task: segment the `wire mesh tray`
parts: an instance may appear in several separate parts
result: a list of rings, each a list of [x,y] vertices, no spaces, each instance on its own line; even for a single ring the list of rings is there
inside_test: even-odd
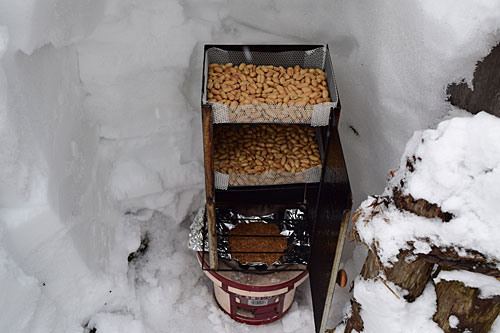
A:
[[[216,47],[212,47],[206,50],[202,102],[212,107],[214,123],[273,123],[306,124],[313,126],[324,126],[328,125],[331,109],[336,107],[338,99],[333,70],[329,51],[326,45],[321,47],[305,50],[296,50],[280,52],[266,51],[254,51],[251,46],[243,47],[239,51],[233,50],[226,50]],[[254,103],[232,106],[208,100],[209,89],[207,89],[208,69],[211,64],[224,64],[231,63],[235,65],[244,64],[281,66],[285,68],[299,66],[304,69],[319,69],[324,70],[330,101],[312,105],[291,105],[284,103],[275,104],[265,103]]]
[[[233,124],[215,125],[213,138],[215,167],[214,176],[214,185],[216,189],[226,190],[230,186],[248,186],[277,185],[319,182],[321,177],[321,144],[319,139],[318,130],[308,126],[293,124],[249,124],[243,125]]]
[[[250,186],[273,185],[293,184],[300,183],[316,183],[320,181],[321,175],[321,166],[319,165],[300,172],[274,171],[257,175],[233,174],[225,174],[215,171],[214,174],[214,184],[216,189],[227,190],[229,186]]]

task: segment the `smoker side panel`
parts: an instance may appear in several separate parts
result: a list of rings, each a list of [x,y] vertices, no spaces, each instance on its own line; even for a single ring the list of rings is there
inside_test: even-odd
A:
[[[215,232],[215,201],[214,178],[213,144],[212,146],[213,134],[213,114],[210,106],[202,106],[203,147],[204,153],[205,184],[206,196],[206,212],[208,231],[209,261],[210,269],[217,269],[218,262],[216,233]]]
[[[326,327],[340,260],[352,202],[350,188],[337,126],[340,109],[336,109],[331,120],[327,135],[327,152],[324,163],[324,169],[320,186],[315,222],[312,228],[311,255],[308,267],[309,272],[316,332],[324,332]]]

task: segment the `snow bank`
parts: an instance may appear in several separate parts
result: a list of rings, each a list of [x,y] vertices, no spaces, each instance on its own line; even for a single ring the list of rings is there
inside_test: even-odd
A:
[[[106,190],[99,181],[106,176],[106,168],[97,164],[97,134],[84,113],[83,103],[84,93],[80,80],[76,47],[62,45],[75,41],[93,28],[94,17],[98,19],[96,2],[31,1],[19,3],[0,1],[0,22],[8,27],[2,28],[0,36],[0,145],[0,182],[2,189],[0,196],[0,254],[2,303],[0,314],[1,331],[10,332],[47,331],[81,331],[83,321],[109,298],[109,290],[123,279],[127,269],[126,256],[138,245],[126,242],[127,238],[115,239],[123,226],[114,224],[113,210],[100,211],[100,207],[108,205]]]
[[[21,332],[29,327],[33,316],[34,315],[41,292],[41,287],[36,279],[25,274],[8,253],[2,248],[0,248],[0,283],[2,290],[2,296],[0,299],[0,307],[2,310],[2,319],[0,322],[0,330],[4,332]]]
[[[500,234],[500,219],[497,213],[497,204],[500,200],[500,119],[483,112],[472,117],[451,119],[440,123],[437,129],[417,132],[408,143],[395,176],[389,183],[384,194],[391,195],[393,188],[404,182],[402,189],[404,194],[410,194],[416,199],[424,199],[441,207],[443,211],[453,214],[453,218],[445,224],[439,219],[427,219],[408,212],[402,211],[392,204],[387,207],[382,205],[375,209],[379,212],[368,223],[360,222],[356,227],[362,240],[367,244],[378,241],[377,252],[384,265],[395,259],[400,249],[409,248],[408,241],[415,241],[416,253],[428,253],[431,249],[429,245],[462,249],[475,250],[487,256],[492,261],[500,262],[500,245],[492,235]],[[372,211],[371,205],[375,199],[370,198],[361,204],[364,213],[359,217],[361,221]],[[406,166],[408,160],[415,161],[413,173]]]
[[[35,50],[49,43],[57,47],[67,45],[89,34],[101,19],[105,1],[54,0],[26,0],[20,1],[0,0],[0,21],[7,26],[10,32],[10,48],[14,50],[18,49],[30,55]]]
[[[0,284],[2,292],[2,296],[0,299],[0,306],[3,320],[0,320],[0,331],[10,332],[21,331],[29,327],[30,321],[34,314],[41,291],[36,279],[30,276],[26,275],[13,258],[6,250],[3,246],[0,246]],[[0,183],[2,190],[0,193],[0,201],[5,204],[9,204],[9,192],[16,190],[16,180],[9,177],[16,174],[16,172],[11,164],[15,157],[15,146],[16,136],[13,130],[8,126],[7,117],[7,95],[6,88],[7,84],[4,70],[0,66],[0,143],[5,149],[0,159]],[[6,51],[8,40],[8,34],[6,28],[0,26],[0,60]],[[0,223],[0,244],[4,244],[3,227]],[[15,320],[7,320],[7,318],[15,318]]]
[[[199,92],[201,88],[201,52],[191,59],[192,53],[199,40],[210,38],[210,33],[199,20],[191,20],[184,15],[183,7],[178,2],[150,2],[137,6],[121,1],[110,1],[103,22],[92,35],[78,45],[81,78],[88,93],[85,103],[92,123],[97,124],[98,135],[101,139],[101,149],[106,152],[104,159],[113,166],[109,185],[114,199],[119,202],[122,211],[136,211],[143,208],[154,209],[179,222],[201,204],[200,198],[203,185],[203,172],[201,160],[201,127],[199,113]]]

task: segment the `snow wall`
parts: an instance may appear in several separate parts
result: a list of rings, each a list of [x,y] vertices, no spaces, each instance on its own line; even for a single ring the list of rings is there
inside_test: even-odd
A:
[[[445,100],[445,84],[464,79],[470,83],[476,61],[485,56],[500,39],[500,4],[495,1],[388,1],[265,1],[257,3],[239,0],[187,1],[135,0],[83,1],[43,0],[15,1],[0,0],[0,130],[0,209],[0,279],[3,295],[0,301],[0,319],[0,331],[77,331],[110,300],[109,289],[123,298],[120,302],[136,320],[152,320],[131,305],[134,295],[127,277],[127,255],[139,246],[140,228],[124,218],[125,213],[139,214],[143,209],[161,212],[167,233],[176,233],[177,227],[200,203],[203,185],[199,109],[202,43],[328,43],[331,50],[342,106],[340,130],[356,207],[368,194],[382,192],[388,170],[395,167],[407,141],[415,130],[430,128],[453,110]],[[305,301],[280,324],[285,332],[311,330],[309,303]],[[333,319],[338,319],[348,295],[336,294]],[[212,320],[214,331],[231,331],[231,323]],[[355,272],[353,256],[348,250],[345,266]],[[192,273],[193,284],[184,282],[176,284],[181,290],[193,285],[199,277]],[[178,261],[189,260],[189,252],[182,252]],[[150,327],[161,329],[162,320],[158,319]],[[173,326],[182,331],[182,320]],[[171,255],[182,251],[173,247]],[[191,307],[204,309],[201,303]]]
[[[96,2],[62,1],[30,1],[16,2],[0,1],[1,36],[0,101],[0,140],[2,148],[0,155],[1,216],[0,235],[0,282],[2,286],[0,332],[40,331],[39,332],[80,330],[89,309],[80,305],[96,305],[112,281],[103,272],[110,272],[110,254],[113,250],[115,235],[120,226],[100,210],[105,200],[105,189],[101,177],[105,174],[99,169],[97,152],[98,138],[95,127],[90,124],[83,107],[85,94],[80,81],[77,49],[72,43],[90,32],[102,16],[104,6]],[[122,273],[128,269],[124,263]]]

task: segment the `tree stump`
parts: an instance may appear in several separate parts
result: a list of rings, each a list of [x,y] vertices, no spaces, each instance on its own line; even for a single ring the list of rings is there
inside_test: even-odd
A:
[[[472,255],[467,257],[461,256],[455,251],[450,249],[433,248],[428,255],[416,255],[410,250],[402,250],[397,257],[397,261],[390,267],[383,266],[377,258],[375,244],[370,244],[370,249],[360,275],[364,280],[374,280],[389,281],[409,292],[403,297],[408,303],[414,302],[423,292],[427,284],[432,283],[432,277],[438,273],[441,268],[466,270],[487,275],[498,277],[500,273],[492,263],[488,263],[485,256],[475,251],[469,251]],[[500,313],[500,296],[484,299],[479,298],[479,290],[468,286],[458,281],[441,281],[436,284],[437,310],[433,319],[444,332],[463,332],[467,330],[474,332],[489,332],[495,320]],[[364,327],[361,313],[361,306],[353,296],[351,300],[352,313],[346,322],[345,332],[361,332]],[[437,216],[439,209],[428,203],[424,205],[431,208],[421,213],[430,216]],[[410,198],[405,198],[404,202],[411,210],[418,211],[422,209],[414,206],[422,203],[411,203]],[[452,315],[456,316],[460,322],[456,327],[451,329],[448,318]],[[356,229],[354,224],[354,234]]]
[[[456,281],[441,281],[436,284],[437,304],[438,302],[437,311],[432,319],[446,332],[463,332],[467,330],[474,332],[489,332],[500,311],[500,297],[496,296],[488,299],[479,299],[479,290],[475,288],[467,287],[464,283]],[[450,315],[454,315],[459,319],[459,323],[455,328],[451,328],[449,322]]]
[[[500,253],[493,253],[489,247],[488,255],[474,248],[461,247],[459,243],[452,246],[438,246],[428,239],[409,240],[406,244],[400,245],[398,257],[389,264],[384,265],[378,257],[380,246],[378,241],[363,239],[358,232],[358,226],[383,216],[383,220],[390,224],[392,214],[384,215],[384,209],[402,212],[400,218],[413,214],[433,223],[449,223],[454,217],[452,213],[443,211],[439,205],[421,198],[414,198],[405,183],[423,162],[422,157],[406,152],[406,156],[396,172],[390,171],[393,178],[383,196],[373,197],[373,203],[360,209],[353,216],[352,238],[363,243],[370,249],[360,275],[363,280],[382,281],[390,290],[389,281],[405,291],[404,300],[409,303],[416,302],[430,283],[434,286],[437,307],[432,319],[444,332],[489,332],[500,312],[500,295],[491,295],[487,298],[481,297],[480,290],[461,281],[440,279],[440,271],[458,270],[471,272],[500,279]],[[500,117],[500,71],[497,70],[500,64],[500,43],[492,49],[489,55],[478,63],[473,80],[473,91],[464,83],[450,84],[447,88],[450,103],[475,114],[483,110],[494,116]],[[351,300],[351,315],[343,321],[345,332],[361,331],[366,329],[362,315],[363,304],[359,302],[353,296]],[[468,138],[468,142],[482,142],[482,136]],[[491,156],[498,156],[499,152],[491,151],[483,160],[487,160]],[[497,168],[496,164],[485,168],[485,173]],[[479,217],[475,211],[469,223],[474,224],[474,217]],[[458,169],[463,166],[463,160],[457,160]],[[475,182],[475,178],[467,174],[467,178]],[[493,231],[490,237],[499,237]],[[484,144],[477,149],[484,150]],[[464,273],[452,274],[456,277]],[[428,247],[422,252],[422,246]],[[419,142],[412,142],[415,147]],[[422,146],[425,140],[421,137]],[[414,146],[413,154],[417,151]]]
[[[455,269],[468,271],[495,277],[500,277],[500,272],[496,266],[497,262],[493,261],[477,251],[469,249],[465,249],[459,253],[454,248],[441,248],[429,244],[432,249],[426,254],[414,254],[413,242],[409,241],[407,245],[411,249],[401,249],[396,260],[391,267],[384,266],[377,257],[377,243],[365,244],[370,249],[360,275],[364,280],[380,280],[390,289],[386,282],[391,282],[407,291],[404,299],[410,303],[415,301],[423,292],[428,283],[434,283],[432,278],[438,275],[441,269],[451,270]],[[458,281],[443,281],[435,285],[437,300],[437,310],[433,319],[444,332],[463,332],[467,330],[474,332],[489,332],[500,311],[500,296],[484,299],[479,298],[479,290],[468,286]],[[357,229],[357,223],[370,223],[370,217],[377,215],[377,206],[395,205],[399,210],[412,213],[427,218],[437,218],[442,221],[436,223],[447,223],[452,218],[451,214],[442,211],[440,207],[422,199],[416,200],[410,195],[403,195],[404,181],[400,187],[394,187],[391,196],[377,197],[371,207],[372,211],[362,213],[369,218],[358,222],[361,212],[356,212],[353,218],[353,239],[360,241]],[[349,318],[345,321],[345,332],[361,332],[364,328],[363,319],[361,313],[362,305],[353,297],[351,301],[352,312]],[[456,327],[450,327],[449,319],[452,314],[460,320]],[[413,169],[411,163],[406,168]]]

